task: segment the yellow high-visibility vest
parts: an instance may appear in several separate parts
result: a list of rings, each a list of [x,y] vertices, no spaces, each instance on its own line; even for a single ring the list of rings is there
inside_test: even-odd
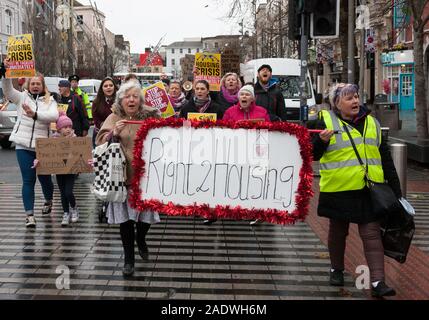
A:
[[[345,191],[360,190],[365,187],[365,168],[360,164],[349,138],[343,127],[346,124],[354,141],[359,154],[366,167],[368,168],[368,176],[372,181],[382,183],[384,182],[384,176],[381,157],[379,150],[381,142],[381,127],[377,120],[371,116],[366,116],[364,133],[363,137],[359,131],[340,119],[333,111],[324,111],[320,112],[319,117],[323,117],[327,129],[340,132],[331,137],[328,148],[320,160],[320,192],[338,192]]]

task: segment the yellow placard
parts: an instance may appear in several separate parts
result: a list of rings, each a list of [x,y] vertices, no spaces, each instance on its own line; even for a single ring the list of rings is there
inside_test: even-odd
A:
[[[210,85],[210,91],[220,91],[221,71],[221,54],[211,53],[196,53],[195,58],[195,73],[196,71],[195,79],[196,81],[201,80],[206,80]]]
[[[142,89],[143,94],[145,98],[145,104],[149,106],[154,107],[160,110],[163,118],[168,118],[174,116],[175,114],[174,108],[170,100],[166,90],[163,82],[160,81],[152,85]]]
[[[216,122],[217,120],[217,114],[215,113],[188,113],[187,119],[189,120],[206,121],[211,121]]]
[[[8,49],[7,56],[9,60],[9,66],[6,72],[6,78],[11,78],[32,77],[36,75],[35,66],[35,62],[32,41],[32,34],[21,34],[23,35],[11,36],[8,39]]]

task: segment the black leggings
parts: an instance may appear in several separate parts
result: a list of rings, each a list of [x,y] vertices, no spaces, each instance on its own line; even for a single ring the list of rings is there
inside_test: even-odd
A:
[[[69,175],[56,175],[56,177],[59,189],[60,189],[62,206],[63,207],[63,211],[69,213],[70,211],[70,206],[75,209],[76,205],[75,196],[74,197],[73,191],[75,180],[75,175],[71,174],[67,174]]]
[[[120,225],[120,230],[121,238],[124,250],[125,262],[127,264],[134,264],[135,260],[134,253],[134,243],[136,239],[136,241],[139,249],[141,249],[146,245],[145,240],[146,235],[151,225],[146,223],[140,222],[135,223],[134,221],[130,220],[126,222],[121,224]],[[137,233],[137,237],[135,237],[135,232],[134,225],[136,225]]]

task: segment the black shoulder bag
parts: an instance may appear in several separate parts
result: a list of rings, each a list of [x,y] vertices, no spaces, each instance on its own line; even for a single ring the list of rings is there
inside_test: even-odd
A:
[[[372,181],[369,177],[367,167],[363,162],[358,152],[355,144],[346,124],[343,122],[343,127],[349,138],[357,157],[359,162],[365,170],[365,180],[370,193],[371,202],[374,215],[381,218],[385,216],[390,212],[398,209],[400,205],[398,200],[390,186],[386,183],[379,183]]]

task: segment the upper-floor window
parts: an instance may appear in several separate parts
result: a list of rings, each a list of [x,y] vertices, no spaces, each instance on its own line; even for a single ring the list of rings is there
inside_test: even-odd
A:
[[[192,52],[191,48],[188,48],[188,53],[191,54]]]
[[[82,25],[83,23],[83,15],[77,15],[77,22]]]
[[[215,48],[218,48],[219,47],[218,42],[215,42],[214,45]]]
[[[174,67],[175,63],[175,59],[172,59],[171,62],[171,63]]]
[[[175,49],[173,47],[171,50],[172,55],[173,54],[175,53]]]
[[[6,33],[8,34],[12,34],[13,32],[12,28],[13,24],[12,13],[8,8],[5,12],[6,16],[5,18],[6,26]]]
[[[196,52],[199,53],[200,51],[199,47],[198,49],[197,47]]]
[[[180,53],[182,54],[183,53],[183,49],[181,47],[180,49]]]

